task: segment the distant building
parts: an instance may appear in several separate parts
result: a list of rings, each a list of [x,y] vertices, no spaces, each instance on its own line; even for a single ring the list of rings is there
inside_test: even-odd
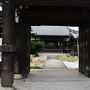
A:
[[[66,26],[32,26],[32,33],[31,31],[32,36],[31,40],[34,41],[32,40],[37,41],[44,41],[45,42],[45,46],[42,51],[47,52],[56,52],[54,51],[59,52],[68,52],[72,50],[71,43],[73,43],[73,45],[76,44],[77,40],[78,37],[79,39],[78,32],[78,31],[73,30]]]

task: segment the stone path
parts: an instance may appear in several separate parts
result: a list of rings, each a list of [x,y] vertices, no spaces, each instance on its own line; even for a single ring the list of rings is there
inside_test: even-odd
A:
[[[0,90],[90,90],[90,78],[88,78],[78,72],[78,70],[66,69],[46,69],[48,70],[44,69],[45,70],[41,69],[43,70],[31,70],[31,72],[27,79],[25,80],[15,80],[14,85],[15,88],[18,88],[16,89],[4,88],[3,89],[0,85]]]
[[[47,69],[49,70],[43,69],[45,70],[31,70],[31,73],[26,80],[16,80],[14,83],[15,88],[18,88],[15,90],[90,90],[90,79],[86,77],[79,73],[78,74],[78,70],[66,69],[58,69],[60,70],[56,69],[58,70],[52,69]],[[9,89],[2,89],[0,86],[0,90],[11,90]]]
[[[14,85],[15,89],[6,88],[2,88],[0,85],[0,90],[90,90],[90,78],[88,78],[80,73],[79,73],[77,69],[76,70],[74,69],[67,69],[66,66],[70,68],[73,66],[71,65],[70,67],[70,63],[64,62],[64,64],[58,60],[57,61],[57,56],[52,55],[48,56],[48,60],[44,63],[44,68],[46,69],[35,70],[37,69],[33,70],[33,68],[28,76],[28,78],[24,80],[20,79],[22,80],[15,80]]]
[[[56,69],[54,68],[58,69],[65,68],[74,69],[78,69],[79,65],[79,62],[69,62],[63,61],[63,62],[59,60],[57,60],[57,56],[62,54],[59,53],[43,53],[39,55],[44,55],[48,57],[48,60],[44,62],[44,68],[47,69],[51,69],[49,68]],[[50,62],[50,60],[51,60],[51,61]]]
[[[50,55],[46,58],[48,59],[44,62],[44,69],[61,69],[64,68],[62,69],[66,68],[64,64],[59,60],[57,59],[57,55]]]

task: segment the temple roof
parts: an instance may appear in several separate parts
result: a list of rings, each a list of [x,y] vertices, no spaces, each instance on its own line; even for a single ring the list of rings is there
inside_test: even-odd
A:
[[[69,31],[67,27],[65,26],[32,26],[32,33],[37,34],[35,35],[39,35],[52,36],[69,36]]]
[[[78,31],[73,30],[69,28],[66,26],[32,26],[32,32],[31,33],[38,36],[70,36],[70,34],[75,38],[79,37],[78,36]]]

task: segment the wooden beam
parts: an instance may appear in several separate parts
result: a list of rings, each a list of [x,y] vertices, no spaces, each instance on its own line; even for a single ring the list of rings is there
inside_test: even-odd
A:
[[[41,25],[61,25],[59,24],[66,25],[71,25],[69,24],[73,25],[71,24],[75,25],[78,24],[76,25],[81,25],[81,24],[86,22],[90,22],[90,14],[86,9],[84,12],[84,9],[78,8],[79,9],[73,8],[68,8],[68,10],[65,6],[65,8],[61,7],[62,8],[58,7],[54,7],[50,9],[50,7],[46,8],[47,7],[41,7],[41,10],[40,7],[30,7],[30,9],[24,9],[21,11],[20,12],[20,16],[23,17],[24,20],[32,25],[35,25],[33,24],[38,25],[36,24]]]
[[[16,4],[20,5],[33,6],[66,6],[79,7],[90,7],[90,0],[85,0],[87,1],[83,0],[16,0]]]

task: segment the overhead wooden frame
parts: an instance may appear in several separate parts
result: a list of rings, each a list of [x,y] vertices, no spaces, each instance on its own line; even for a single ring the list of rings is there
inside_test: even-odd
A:
[[[16,5],[20,5],[31,6],[66,6],[79,7],[90,7],[90,0],[15,0]],[[1,6],[4,0],[0,0],[0,4]]]
[[[17,0],[15,1],[17,5],[21,5],[34,6],[66,6],[79,7],[90,7],[90,0]]]
[[[79,8],[72,7],[74,8],[70,7],[66,7],[56,6],[55,7],[53,6],[49,7],[51,6],[31,6],[27,8],[25,8],[21,11],[20,15],[24,21],[29,23],[31,25],[76,25],[74,26],[78,25],[77,26],[82,24],[83,23],[90,23],[90,9],[84,8],[77,7]]]

